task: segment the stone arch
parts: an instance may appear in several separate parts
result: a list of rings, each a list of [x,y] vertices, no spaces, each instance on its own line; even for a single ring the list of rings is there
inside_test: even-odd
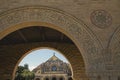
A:
[[[10,47],[13,49],[12,51],[14,52],[15,49],[15,51],[19,51],[17,52],[19,56],[18,59],[20,60],[17,61],[16,59],[16,62],[13,74],[13,78],[14,78],[17,67],[21,60],[32,51],[40,49],[49,49],[57,51],[61,53],[62,53],[63,56],[67,58],[66,59],[70,62],[72,74],[73,77],[76,78],[74,75],[76,75],[78,73],[82,75],[84,75],[84,77],[87,77],[85,73],[84,69],[82,70],[83,72],[82,73],[76,69],[85,68],[84,67],[84,64],[82,60],[82,57],[80,53],[76,47],[76,46],[72,44],[69,44],[65,43],[67,44],[63,43],[64,44],[58,43],[56,47],[56,43],[36,43],[32,44],[25,44],[17,45],[13,47],[11,46],[7,46]],[[81,60],[82,64],[79,64],[74,65],[74,64],[76,61],[76,60],[80,62]],[[69,54],[73,54],[74,51],[74,57],[73,55],[69,55]],[[81,66],[82,65],[82,68]]]
[[[117,70],[119,70],[120,68],[117,66],[120,66],[120,61],[119,63],[120,59],[120,26],[118,26],[114,32],[111,38],[110,37],[110,41],[109,44],[108,49],[110,53],[110,57],[109,57],[111,61],[111,65],[114,65],[114,69]],[[116,67],[115,68],[115,66],[116,66]]]
[[[99,70],[102,68],[98,69],[102,64],[103,67],[104,63],[104,58],[101,53],[102,47],[99,41],[98,40],[89,28],[83,23],[70,15],[65,13],[65,12],[50,8],[38,6],[27,6],[29,7],[24,7],[18,8],[11,10],[8,11],[1,14],[0,23],[1,24],[0,31],[0,39],[4,38],[4,37],[10,33],[15,31],[16,30],[31,26],[44,26],[55,29],[59,31],[64,33],[66,35],[73,41],[80,51],[82,55],[85,62],[86,67],[86,71],[89,72],[95,70]]]

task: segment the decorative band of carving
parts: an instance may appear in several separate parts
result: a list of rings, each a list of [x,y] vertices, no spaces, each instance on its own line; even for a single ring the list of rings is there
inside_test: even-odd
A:
[[[120,69],[119,65],[120,67],[120,61],[119,63],[120,59],[120,26],[118,26],[118,29],[117,27],[112,37],[111,36],[111,40],[108,47],[109,47],[110,55],[111,55],[112,65],[114,65],[114,67],[115,65],[114,70],[119,70]]]
[[[101,56],[102,56],[101,51],[101,46],[95,36],[94,37],[90,31],[89,29],[88,31],[86,27],[85,29],[85,25],[73,17],[69,15],[65,14],[64,13],[64,12],[49,8],[43,7],[33,6],[35,7],[24,7],[16,9],[11,10],[4,13],[0,15],[0,32],[1,32],[6,29],[9,28],[14,25],[26,22],[30,22],[34,21],[39,22],[44,22],[56,25],[61,28],[61,29],[65,31],[71,35],[75,40],[76,41],[77,41],[79,46],[81,46],[86,54],[82,54],[86,56],[82,56],[84,57],[88,57],[86,59],[90,64],[94,64],[98,63],[94,60],[102,59]],[[89,61],[92,60],[94,61]],[[77,42],[75,42],[73,42],[75,43]],[[92,62],[94,63],[91,63]]]

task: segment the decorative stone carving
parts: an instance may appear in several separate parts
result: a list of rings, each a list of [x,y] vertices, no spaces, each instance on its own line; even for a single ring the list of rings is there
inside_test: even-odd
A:
[[[109,51],[111,51],[110,55],[112,56],[111,58],[112,62],[111,60],[112,64],[113,66],[114,64],[114,69],[116,70],[120,69],[120,27],[119,29],[120,26],[118,26],[118,27],[114,33],[109,44]]]
[[[91,18],[90,18],[92,23],[96,26],[100,28],[105,28],[109,27],[112,23],[112,17],[111,16],[107,11],[103,10],[96,10],[91,13]]]
[[[74,23],[74,24],[69,25],[68,29],[71,33],[75,35],[74,37],[79,40],[81,35],[83,31],[82,29],[78,27],[78,25]]]
[[[99,42],[94,35],[89,29],[90,28],[86,28],[86,26],[82,23],[73,17],[67,14],[63,14],[65,13],[61,11],[58,11],[54,9],[43,7],[36,7],[32,6],[34,7],[24,7],[16,9],[11,10],[2,14],[3,15],[0,15],[1,19],[0,17],[0,24],[1,24],[0,28],[0,32],[4,30],[9,28],[14,25],[26,22],[43,22],[56,25],[57,27],[58,25],[57,29],[61,29],[70,35],[76,42],[73,42],[80,46],[82,47],[85,52],[85,54],[82,53],[84,58],[84,55],[88,58],[85,58],[90,60],[87,60],[89,64],[90,63],[94,60],[95,60],[96,56],[98,56],[98,53],[100,57],[101,56],[103,55],[101,54],[102,55],[99,54],[101,49],[102,48],[100,44],[99,43]]]
[[[90,62],[88,61],[88,64],[87,64],[88,66],[87,66],[88,71],[93,71],[94,70],[97,71],[98,69],[99,68],[99,71],[101,68],[100,67],[102,67],[102,65],[104,65],[103,61],[104,62],[104,61],[102,54],[99,50],[98,46],[96,45],[96,43],[95,44],[93,40],[90,39],[90,36],[87,34],[85,34],[83,39],[82,42],[83,41],[82,43],[84,43],[82,45],[85,49],[87,54],[87,58],[88,58],[88,60],[92,60]],[[86,35],[86,36],[85,36]],[[94,65],[94,66],[93,65]],[[98,67],[99,66],[99,67]],[[103,68],[102,69],[103,69]]]

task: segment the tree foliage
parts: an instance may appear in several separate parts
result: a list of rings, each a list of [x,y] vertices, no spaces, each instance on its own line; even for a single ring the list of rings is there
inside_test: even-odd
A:
[[[27,64],[23,65],[25,66],[18,66],[16,73],[16,75],[15,80],[33,80],[35,76],[33,72],[30,71]]]

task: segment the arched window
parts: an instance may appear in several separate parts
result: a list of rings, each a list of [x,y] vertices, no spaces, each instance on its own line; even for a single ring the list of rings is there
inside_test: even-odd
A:
[[[56,77],[53,77],[52,80],[57,80]]]
[[[34,79],[37,80],[41,80],[38,78]]]

